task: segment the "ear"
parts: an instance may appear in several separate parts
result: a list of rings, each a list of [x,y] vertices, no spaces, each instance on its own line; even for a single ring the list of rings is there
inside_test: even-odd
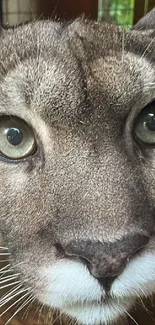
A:
[[[140,19],[136,25],[134,25],[132,29],[135,29],[140,31],[143,30],[155,30],[155,8],[152,10],[145,16],[141,19]]]

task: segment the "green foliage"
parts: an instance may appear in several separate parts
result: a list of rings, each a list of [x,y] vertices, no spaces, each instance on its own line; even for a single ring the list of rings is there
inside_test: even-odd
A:
[[[114,22],[118,24],[118,25],[122,25],[127,27],[132,26],[133,22],[134,10],[134,6],[135,0],[100,0],[99,3],[99,16],[98,14],[99,20],[104,20],[110,22]]]

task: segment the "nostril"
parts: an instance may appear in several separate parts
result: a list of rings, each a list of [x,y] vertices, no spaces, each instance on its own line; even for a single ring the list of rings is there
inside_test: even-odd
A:
[[[65,252],[65,251],[62,246],[58,241],[57,243],[54,244],[56,245],[54,245],[56,249],[57,255],[57,256],[62,257],[64,257],[66,255]]]

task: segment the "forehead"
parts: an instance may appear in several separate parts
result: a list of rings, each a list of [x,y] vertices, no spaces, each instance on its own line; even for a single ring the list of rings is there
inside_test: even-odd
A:
[[[13,101],[15,97],[20,98],[26,102],[28,108],[40,114],[44,120],[58,121],[76,119],[83,121],[84,116],[88,117],[93,110],[107,114],[110,108],[125,114],[134,98],[139,100],[146,96],[145,89],[142,89],[142,83],[149,77],[149,82],[152,82],[152,72],[150,64],[136,52],[136,45],[135,34],[132,39],[130,34],[116,27],[107,27],[97,28],[95,24],[93,25],[80,22],[76,22],[72,26],[63,26],[58,23],[48,22],[41,22],[21,27],[13,31],[12,30],[2,33],[2,46],[0,50],[1,87],[4,93],[10,94]],[[130,52],[128,42],[135,43],[135,50]]]

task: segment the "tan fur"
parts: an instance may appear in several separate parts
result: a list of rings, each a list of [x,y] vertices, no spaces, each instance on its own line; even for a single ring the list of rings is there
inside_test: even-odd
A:
[[[154,217],[155,194],[154,149],[138,147],[132,134],[134,120],[139,113],[155,96],[155,88],[149,85],[155,83],[154,61],[155,57],[155,44],[153,31],[144,34],[139,31],[126,31],[121,28],[105,24],[78,19],[76,21],[65,25],[48,21],[35,22],[14,29],[1,31],[0,40],[0,115],[14,115],[26,121],[31,127],[35,135],[38,149],[35,155],[17,162],[0,159],[0,227],[5,245],[7,245],[11,254],[10,260],[15,272],[20,272],[20,279],[26,288],[30,286],[33,291],[37,285],[37,298],[44,296],[44,287],[39,271],[43,266],[47,268],[62,260],[77,261],[85,265],[84,258],[92,264],[91,273],[97,277],[117,276],[121,265],[135,258],[135,253],[140,249],[139,256],[150,253],[155,254]]]

